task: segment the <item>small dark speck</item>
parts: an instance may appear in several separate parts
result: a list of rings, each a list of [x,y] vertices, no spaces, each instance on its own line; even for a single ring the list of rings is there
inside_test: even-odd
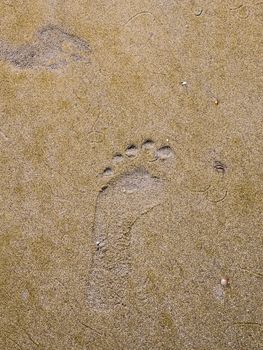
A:
[[[109,187],[106,185],[102,187],[100,191],[101,192],[103,192]]]

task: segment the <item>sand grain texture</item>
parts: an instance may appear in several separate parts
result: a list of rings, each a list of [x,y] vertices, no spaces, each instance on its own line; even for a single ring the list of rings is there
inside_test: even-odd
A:
[[[11,1],[0,2],[0,216],[0,350],[7,350],[87,350],[153,350],[204,350],[259,350],[263,348],[263,256],[262,215],[263,211],[262,64],[262,32],[263,4],[257,0],[231,1],[145,1],[82,1]]]

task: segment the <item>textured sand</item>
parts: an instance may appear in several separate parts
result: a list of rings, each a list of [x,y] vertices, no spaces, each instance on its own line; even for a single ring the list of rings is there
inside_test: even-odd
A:
[[[0,241],[0,350],[7,350],[209,350],[258,350],[263,348],[263,257],[262,218],[263,208],[262,65],[263,3],[256,0],[213,1],[79,0],[50,1],[9,0],[0,2],[0,215],[1,236]]]

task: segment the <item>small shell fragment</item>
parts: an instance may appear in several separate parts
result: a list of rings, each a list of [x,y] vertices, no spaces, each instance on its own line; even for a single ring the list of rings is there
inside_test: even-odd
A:
[[[199,9],[196,9],[194,13],[196,17],[197,16],[201,16],[203,12],[203,9],[201,8],[197,8]]]
[[[213,166],[216,172],[217,171],[219,173],[225,174],[226,170],[226,165],[219,161],[215,161]]]

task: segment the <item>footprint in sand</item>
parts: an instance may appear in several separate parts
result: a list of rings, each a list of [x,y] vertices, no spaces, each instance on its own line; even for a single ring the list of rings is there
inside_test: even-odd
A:
[[[166,198],[165,180],[155,176],[149,171],[149,164],[151,164],[151,169],[165,163],[167,164],[174,158],[174,151],[168,146],[163,146],[157,149],[154,142],[150,140],[147,140],[139,147],[133,144],[129,145],[123,153],[120,152],[115,154],[112,160],[112,165],[103,170],[102,176],[108,180],[106,185],[100,191],[97,198],[96,208],[93,231],[94,254],[89,277],[87,299],[91,308],[103,310],[111,309],[118,305],[124,305],[132,266],[131,253],[131,234],[132,228],[135,223],[141,216],[146,214],[154,208],[164,202]],[[118,170],[119,166],[126,170],[122,171]]]

